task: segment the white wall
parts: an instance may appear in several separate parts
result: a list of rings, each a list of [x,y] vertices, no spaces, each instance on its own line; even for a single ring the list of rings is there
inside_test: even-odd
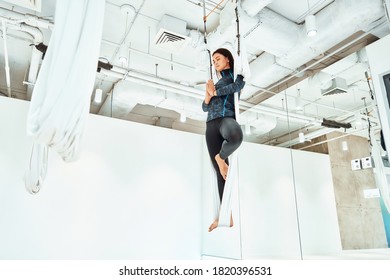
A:
[[[254,259],[259,258],[273,258],[277,259],[281,258],[296,259],[300,259],[300,254],[293,182],[290,153],[288,149],[245,143],[240,154],[240,168],[241,172],[240,181],[240,191],[243,250],[244,258]]]
[[[0,102],[0,126],[2,130],[0,141],[1,156],[0,163],[0,259],[199,259],[201,247],[200,242],[201,197],[200,187],[202,136],[91,115],[87,126],[85,142],[80,160],[72,163],[64,163],[54,152],[50,153],[48,174],[41,192],[34,196],[27,193],[22,180],[30,152],[30,140],[25,137],[25,122],[28,103],[1,97]]]
[[[239,150],[239,185],[235,192],[235,198],[233,206],[233,215],[235,223],[233,229],[219,228],[210,233],[205,231],[212,220],[210,202],[211,191],[206,188],[210,185],[207,176],[204,180],[205,191],[204,195],[205,207],[203,226],[203,254],[207,257],[218,257],[238,259],[298,259],[317,255],[342,252],[330,163],[328,155],[294,150],[291,156],[290,149],[247,143],[243,143]]]
[[[288,149],[245,143],[240,153],[240,190],[243,255],[245,259],[267,258],[284,259],[296,259],[315,254],[337,253],[341,251],[341,246],[330,163],[328,155],[301,151],[292,151]]]
[[[238,188],[233,188],[232,209],[232,213],[234,225],[233,227],[220,227],[208,233],[208,228],[214,220],[214,209],[213,204],[214,192],[213,188],[214,186],[211,181],[212,177],[210,173],[215,171],[213,171],[209,155],[207,149],[206,143],[204,141],[203,155],[204,159],[203,172],[203,208],[202,231],[202,258],[206,259],[210,257],[215,257],[233,259],[242,259],[241,240],[241,230],[240,207],[238,198],[239,192]]]
[[[297,197],[298,213],[303,258],[313,255],[329,254],[341,252],[342,248],[340,233],[338,222],[336,203],[332,177],[330,160],[328,155],[321,154],[317,153],[293,150],[293,159],[294,179]]]
[[[244,142],[239,151],[240,187],[236,190],[233,205],[234,228],[219,228],[208,234],[207,229],[213,220],[211,208],[210,165],[204,136],[108,118],[91,115],[87,126],[81,158],[74,163],[64,163],[55,153],[51,151],[48,173],[43,189],[36,195],[31,195],[24,189],[23,176],[29,160],[31,141],[25,135],[25,124],[28,102],[0,97],[0,200],[0,259],[200,259],[203,255],[237,259],[271,258],[300,259],[300,246],[296,213],[294,181],[290,151],[286,149]],[[336,232],[338,228],[329,162],[329,158],[325,155],[294,151],[295,184],[298,204],[300,232],[303,254],[338,253],[340,240]]]

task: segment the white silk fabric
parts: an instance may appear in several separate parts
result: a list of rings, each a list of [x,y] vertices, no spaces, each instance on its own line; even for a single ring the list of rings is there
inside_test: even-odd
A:
[[[234,194],[234,190],[237,190],[239,183],[239,174],[238,155],[236,150],[229,158],[229,167],[227,177],[225,183],[223,194],[222,203],[220,200],[218,191],[217,176],[216,172],[211,164],[212,173],[212,177],[211,181],[213,185],[213,204],[214,218],[218,220],[218,227],[230,227],[230,220],[232,213],[232,205]],[[237,75],[240,74],[244,76],[244,80],[248,80],[250,76],[250,71],[245,48],[244,49],[241,43],[241,49],[240,56],[235,55],[237,54],[231,53],[235,56],[234,79],[236,79]],[[236,121],[240,124],[239,96],[238,92],[234,92],[235,107],[235,111]]]
[[[33,146],[29,165],[25,175],[25,187],[31,193],[37,193],[41,188],[47,172],[48,162],[48,148],[54,149],[66,162],[75,161],[79,155],[82,137],[87,116],[89,112],[90,99],[94,84],[100,48],[104,17],[105,0],[68,0],[66,1],[56,1],[55,24],[41,68],[33,92],[27,119],[27,135],[33,138]]]

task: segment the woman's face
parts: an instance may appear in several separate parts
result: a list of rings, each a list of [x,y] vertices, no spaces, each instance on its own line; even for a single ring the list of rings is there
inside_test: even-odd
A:
[[[223,55],[219,53],[215,53],[212,58],[215,69],[219,72],[226,69],[229,69],[230,67],[228,58]]]

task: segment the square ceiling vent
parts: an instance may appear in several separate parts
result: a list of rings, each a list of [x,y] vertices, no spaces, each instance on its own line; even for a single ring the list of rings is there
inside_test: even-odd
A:
[[[326,89],[321,89],[321,94],[324,96],[338,94],[346,93],[348,91],[348,87],[345,79],[344,79],[337,77],[333,79],[332,78],[330,87]]]
[[[39,12],[41,12],[41,0],[2,0],[12,5],[18,6],[32,10]]]
[[[170,52],[178,52],[185,48],[191,39],[186,34],[186,22],[184,21],[168,15],[164,15],[161,20],[158,27],[158,31],[154,39],[154,45],[160,49]]]

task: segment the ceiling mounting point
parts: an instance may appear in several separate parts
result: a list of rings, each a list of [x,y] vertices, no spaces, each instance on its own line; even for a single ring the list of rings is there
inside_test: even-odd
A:
[[[126,4],[122,4],[124,5],[121,5],[120,9],[123,14],[125,15],[129,14],[127,15],[131,16],[135,15],[136,11],[134,7],[132,5]]]

